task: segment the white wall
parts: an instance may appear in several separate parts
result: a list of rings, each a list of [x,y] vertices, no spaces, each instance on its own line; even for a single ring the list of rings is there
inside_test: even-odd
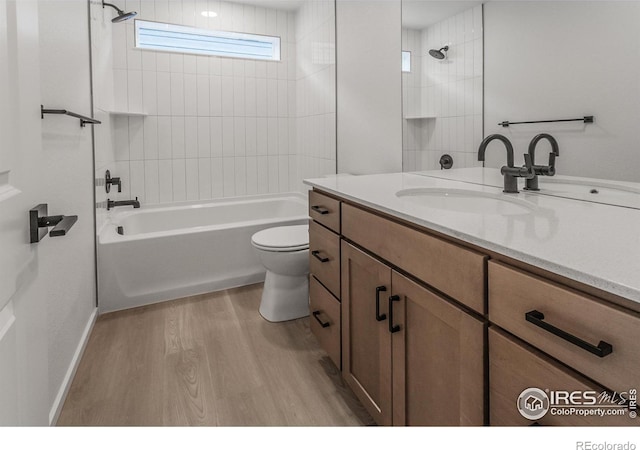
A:
[[[403,30],[403,50],[412,49],[415,56],[415,73],[403,73],[403,104],[404,116],[425,116],[429,118],[403,120],[403,170],[424,170],[440,168],[438,161],[443,153],[453,156],[454,168],[478,166],[477,149],[483,137],[483,119],[482,115],[483,101],[483,36],[482,5],[478,5],[421,30]],[[450,47],[445,60],[437,60],[428,54],[430,49],[440,49],[446,45]]]
[[[402,115],[401,60],[401,9],[400,0],[376,0],[370,1],[338,0],[336,5],[337,47],[337,120],[338,172],[356,174],[398,172],[402,170]]]
[[[40,270],[38,282],[47,287],[47,326],[50,420],[54,421],[63,401],[96,310],[94,228],[92,129],[90,125],[80,128],[78,119],[68,117],[47,115],[42,121],[42,143],[45,167],[52,168],[43,173],[41,182],[47,186],[47,196],[40,201],[49,204],[49,214],[78,214],[78,220],[67,236],[48,240],[47,245],[39,246],[39,259],[50,262],[46,270]],[[39,0],[39,13],[41,102],[46,108],[65,109],[87,115],[91,115],[91,103],[87,3],[75,0]]]
[[[640,26],[640,3],[619,1],[513,2],[492,1],[485,4],[485,134],[502,133],[511,139],[516,150],[516,164],[522,164],[530,139],[540,132],[550,132],[560,143],[560,156],[556,161],[558,174],[636,181],[640,181],[638,157],[638,124],[640,120]],[[515,121],[581,117],[587,115],[595,115],[595,124],[572,123],[536,125],[516,125],[506,128],[496,125],[503,120]],[[504,151],[497,146],[487,152],[487,166],[499,167],[506,162]],[[537,162],[546,162],[549,147],[540,143]]]
[[[335,21],[335,2],[331,0],[306,1],[296,13],[296,63],[297,67],[296,96],[296,150],[298,166],[297,178],[299,190],[307,189],[302,183],[302,179],[319,177],[336,172],[336,142]]]

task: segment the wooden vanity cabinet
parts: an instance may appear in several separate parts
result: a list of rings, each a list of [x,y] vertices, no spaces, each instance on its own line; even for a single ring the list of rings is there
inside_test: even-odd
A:
[[[342,289],[343,377],[379,425],[415,425],[419,426],[482,425],[484,421],[485,390],[484,385],[484,346],[485,324],[429,289],[409,279],[382,262],[342,240]]]
[[[340,288],[340,222],[341,201],[315,191],[309,191],[309,198],[309,252],[310,282],[310,325],[311,331],[316,337],[320,345],[327,353],[337,367],[341,368],[341,321]]]

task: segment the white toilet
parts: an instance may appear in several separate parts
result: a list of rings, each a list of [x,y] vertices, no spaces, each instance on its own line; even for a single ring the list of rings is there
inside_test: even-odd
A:
[[[301,318],[309,315],[309,292],[308,278],[309,268],[308,251],[309,245],[308,224],[302,225],[276,227],[259,231],[253,235],[251,241],[267,271],[264,286],[259,312],[265,319],[271,322],[277,322]]]

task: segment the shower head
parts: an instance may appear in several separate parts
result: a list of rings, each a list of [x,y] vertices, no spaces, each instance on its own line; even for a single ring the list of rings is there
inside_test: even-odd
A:
[[[449,46],[445,46],[437,50],[433,49],[429,50],[429,54],[436,59],[440,60],[444,60],[447,56],[445,52],[449,50]]]
[[[137,12],[128,12],[126,13],[113,4],[107,3],[103,0],[102,3],[103,9],[106,5],[113,8],[117,11],[118,15],[112,19],[113,24],[114,23],[118,23],[129,19],[137,15]]]

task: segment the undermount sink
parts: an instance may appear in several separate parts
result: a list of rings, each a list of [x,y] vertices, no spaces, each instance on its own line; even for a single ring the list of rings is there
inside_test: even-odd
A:
[[[429,208],[473,214],[514,215],[530,214],[534,210],[535,206],[525,201],[515,198],[510,198],[508,194],[501,194],[462,189],[418,188],[397,191],[396,196],[414,205]]]

